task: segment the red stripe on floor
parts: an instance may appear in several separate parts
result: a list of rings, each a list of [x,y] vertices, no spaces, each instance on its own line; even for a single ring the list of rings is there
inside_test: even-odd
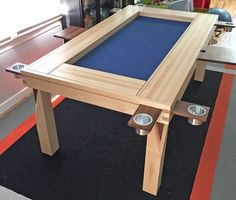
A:
[[[2,140],[0,142],[0,155],[2,154],[10,147],[19,139],[31,129],[35,124],[35,116],[33,113],[31,116],[24,121],[21,125],[16,128],[10,133]],[[64,98],[65,97],[59,96],[58,97],[53,99],[52,104],[53,108],[57,106]]]
[[[229,104],[232,87],[233,86],[234,76],[229,74],[224,74],[222,78],[221,84],[219,90],[211,120],[201,157],[193,188],[191,195],[190,200],[210,200],[214,177],[217,164],[218,156],[220,151],[222,138],[224,130],[225,121],[227,116],[227,112]],[[231,65],[226,68],[232,69]]]

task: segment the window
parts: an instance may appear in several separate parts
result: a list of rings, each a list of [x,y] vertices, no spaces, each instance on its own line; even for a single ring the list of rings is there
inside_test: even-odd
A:
[[[0,42],[6,40],[7,38],[11,39],[15,37],[23,31],[23,30],[38,24],[62,13],[61,7],[60,0],[1,0],[0,3]]]

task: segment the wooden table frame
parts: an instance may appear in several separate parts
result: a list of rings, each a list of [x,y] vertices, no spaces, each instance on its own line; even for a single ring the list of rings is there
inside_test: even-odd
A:
[[[36,104],[36,119],[39,138],[42,152],[49,155],[53,155],[59,148],[56,128],[53,111],[50,100],[50,93],[57,94],[84,102],[125,113],[132,115],[136,110],[140,104],[157,108],[162,110],[157,122],[150,133],[147,137],[143,190],[152,194],[156,195],[161,182],[161,178],[169,123],[173,114],[172,111],[176,101],[180,100],[193,74],[197,70],[196,80],[202,81],[204,76],[204,70],[195,62],[201,49],[206,46],[214,30],[214,25],[217,20],[217,16],[205,14],[151,8],[134,6],[129,6],[117,13],[58,48],[30,65],[22,71],[22,78],[26,86],[33,88],[37,91]],[[143,16],[191,22],[190,25],[159,66],[147,81],[127,77],[71,65],[77,60],[108,38],[138,16]]]

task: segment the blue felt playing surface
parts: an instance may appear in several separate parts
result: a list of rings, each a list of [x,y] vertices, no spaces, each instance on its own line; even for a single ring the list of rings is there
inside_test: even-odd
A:
[[[118,32],[109,38],[75,63],[75,65],[81,66],[102,71],[113,73],[138,79],[147,80],[180,37],[189,25],[189,23],[143,17],[138,17]]]

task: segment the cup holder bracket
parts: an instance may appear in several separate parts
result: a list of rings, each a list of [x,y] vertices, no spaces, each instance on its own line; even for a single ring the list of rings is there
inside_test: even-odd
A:
[[[152,129],[158,118],[162,110],[156,108],[143,105],[140,105],[136,111],[133,115],[128,122],[128,126],[132,127],[136,129],[136,133],[143,136],[147,135]]]
[[[209,112],[210,108],[206,106],[196,104],[188,102],[182,101],[177,101],[175,105],[173,110],[173,114],[180,116],[182,116],[188,118],[188,122],[192,125],[196,125],[194,126],[200,125],[207,120],[207,119]]]

